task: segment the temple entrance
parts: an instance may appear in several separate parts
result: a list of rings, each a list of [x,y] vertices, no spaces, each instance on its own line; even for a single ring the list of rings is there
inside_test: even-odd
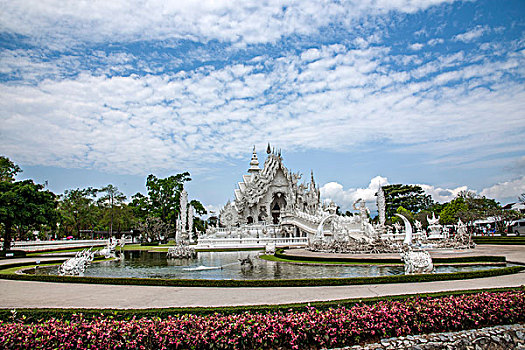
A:
[[[270,206],[271,210],[272,223],[275,224],[279,224],[280,220],[281,210],[284,210],[286,206],[286,202],[282,193],[279,192],[274,194],[274,198]]]
[[[272,220],[273,224],[278,224],[279,222],[280,212],[280,208],[277,202],[272,208]]]

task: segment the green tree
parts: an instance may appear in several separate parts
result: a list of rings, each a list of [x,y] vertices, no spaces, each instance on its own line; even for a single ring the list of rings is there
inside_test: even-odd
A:
[[[453,200],[445,205],[441,211],[439,215],[440,215],[440,224],[446,225],[455,224],[457,223],[459,219],[465,220],[469,209],[468,206],[463,197],[458,197]]]
[[[400,206],[413,213],[418,213],[419,211],[427,209],[433,205],[433,201],[430,195],[424,193],[424,191],[420,186],[412,185],[395,184],[382,187],[385,193],[386,213],[387,218],[392,218]]]
[[[57,219],[56,203],[56,195],[49,191],[44,189],[44,185],[36,184],[31,180],[25,180],[16,182],[0,181],[0,221],[4,227],[4,240],[3,251],[10,250],[12,238],[12,231],[14,226],[24,226],[37,227],[43,224],[51,224],[53,226]]]
[[[400,214],[407,218],[412,224],[414,221],[414,216],[412,212],[406,209],[401,206],[396,210],[397,215],[398,214]]]
[[[180,195],[183,189],[184,182],[191,181],[190,175],[187,171],[176,175],[170,176],[166,178],[158,178],[151,174],[147,177],[146,186],[148,192],[147,197],[139,193],[134,195],[131,205],[136,216],[143,222],[150,217],[157,217],[170,226],[170,229],[174,230],[176,226],[176,222],[180,211]]]
[[[136,223],[135,217],[132,208],[128,205],[124,203],[119,204],[121,205],[115,205],[112,211],[108,208],[104,210],[102,216],[100,220],[100,224],[104,227],[109,227],[107,226],[112,225],[113,232],[117,232],[117,237],[120,237],[122,231],[126,231],[132,229]]]
[[[139,227],[142,233],[142,236],[145,241],[150,243],[159,241],[164,240],[171,235],[172,235],[173,231],[168,224],[164,223],[160,218],[156,217],[148,217],[143,224],[142,222]]]
[[[194,210],[195,214],[202,215],[208,214],[206,210],[200,201],[196,200],[191,200],[189,204],[194,208]]]
[[[10,160],[9,158],[2,156],[0,156],[0,181],[14,182],[15,178],[15,177],[18,173],[22,172],[21,168]]]
[[[98,190],[90,187],[83,189],[78,188],[76,189],[66,190],[63,195],[60,196],[60,201],[58,207],[60,215],[62,230],[72,235],[80,237],[80,231],[83,230],[89,229],[93,230],[99,219],[99,209],[95,204],[95,200]]]
[[[113,233],[113,222],[115,214],[115,207],[121,205],[126,200],[126,196],[121,192],[120,192],[116,186],[109,184],[98,191],[105,193],[102,197],[98,199],[98,203],[101,208],[103,208],[106,213],[109,217],[109,236],[111,237]]]
[[[146,185],[148,192],[148,196],[150,200],[150,212],[155,216],[160,218],[164,222],[168,224],[171,228],[175,228],[177,218],[180,211],[180,195],[183,189],[184,182],[191,181],[190,175],[187,171],[176,175],[169,176],[168,178],[160,179],[151,174],[147,177]]]
[[[194,234],[193,238],[195,241],[198,237],[197,232],[206,232],[207,226],[207,222],[204,220],[198,217],[197,216],[194,220]]]
[[[144,223],[150,215],[150,207],[149,198],[140,193],[136,193],[136,194],[132,196],[132,200],[129,206],[132,210],[135,218],[141,223]]]

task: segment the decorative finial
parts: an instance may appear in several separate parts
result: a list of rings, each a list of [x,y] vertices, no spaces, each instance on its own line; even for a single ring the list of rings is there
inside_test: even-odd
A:
[[[250,173],[257,173],[260,171],[258,159],[256,151],[254,145],[252,156],[250,163],[250,167],[248,171]]]
[[[266,153],[269,154],[271,153],[271,147],[269,142],[267,148]]]

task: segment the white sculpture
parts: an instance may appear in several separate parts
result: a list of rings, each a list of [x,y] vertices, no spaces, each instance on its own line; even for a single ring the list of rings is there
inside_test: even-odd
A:
[[[59,267],[58,272],[60,276],[65,276],[63,275],[72,276],[83,276],[84,273],[87,266],[93,261],[94,257],[94,252],[92,252],[90,247],[90,249],[86,249],[82,251],[77,252],[74,258],[71,258],[67,260]]]
[[[404,244],[411,245],[412,243],[412,236],[413,232],[412,231],[412,227],[410,221],[404,216],[400,214],[396,213],[395,215],[399,217],[403,220],[405,228],[405,238],[403,242]]]
[[[402,225],[397,222],[393,224],[393,226],[395,230],[395,232],[396,234],[401,233]]]
[[[265,247],[265,254],[270,255],[274,255],[276,251],[276,244],[274,243],[267,243]]]
[[[193,231],[193,207],[189,204],[188,199],[188,195],[187,190],[183,189],[180,196],[179,208],[179,212],[178,219],[176,225],[176,232],[175,239],[177,244],[189,244],[190,239],[190,235]]]
[[[238,213],[236,207],[235,209],[235,204],[228,201],[226,205],[222,208],[220,212],[219,217],[221,224],[228,228],[231,231],[231,227],[235,225],[238,221]]]
[[[461,221],[461,219],[458,220],[458,221],[456,234],[454,238],[454,240],[456,243],[456,247],[458,248],[462,247],[467,248],[472,248],[476,245],[472,242],[472,238],[468,231],[467,225]]]
[[[436,219],[434,212],[432,218],[432,219],[427,216],[427,220],[429,224],[428,228],[429,232],[429,238],[434,238],[432,239],[438,238],[442,238],[442,227],[439,223],[439,215]]]
[[[193,232],[193,228],[194,214],[193,206],[191,204],[189,205],[188,206],[188,238],[191,239],[191,236]]]
[[[172,259],[187,259],[196,258],[197,254],[194,248],[189,246],[190,245],[183,244],[179,244],[179,245],[171,247],[168,248],[167,258]]]
[[[439,218],[439,215],[436,219],[435,214],[433,211],[432,215],[432,219],[430,219],[427,215],[427,221],[429,225],[435,225],[439,223],[440,216]]]
[[[386,202],[385,195],[384,191],[380,185],[378,192],[377,193],[377,204],[379,219],[379,224],[384,227],[386,220]]]
[[[366,206],[366,205],[365,201],[360,198],[353,203],[353,207],[354,209],[359,211],[359,217],[361,218],[362,222],[365,222],[368,217],[369,211],[369,210]],[[359,206],[356,206],[356,204],[359,204]]]
[[[428,273],[432,272],[434,268],[430,254],[426,251],[412,251],[410,247],[409,249],[401,253],[401,257],[404,263],[405,274],[415,274]]]
[[[187,241],[187,223],[188,201],[188,194],[185,189],[183,189],[180,196],[180,204],[179,208],[180,212],[180,220],[181,226],[180,237],[181,241]]]
[[[115,239],[109,238],[111,239],[108,239],[107,245],[102,249],[98,251],[98,255],[103,256],[107,259],[116,257],[115,250],[116,247],[119,242]]]

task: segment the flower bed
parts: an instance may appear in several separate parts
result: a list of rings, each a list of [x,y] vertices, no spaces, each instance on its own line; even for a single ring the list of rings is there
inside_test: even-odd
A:
[[[314,348],[347,346],[361,342],[376,340],[380,338],[430,332],[451,331],[503,324],[525,322],[525,291],[482,293],[432,298],[412,298],[400,301],[381,301],[371,304],[359,303],[349,306],[341,306],[323,310],[307,307],[302,311],[282,311],[261,313],[250,311],[237,314],[224,314],[198,315],[188,314],[172,316],[165,318],[133,318],[129,320],[120,320],[103,316],[88,318],[78,315],[68,319],[52,319],[43,322],[27,323],[22,320],[4,321],[0,323],[0,344],[6,349],[37,349],[48,348],[77,349],[82,348],[105,349],[246,348]]]

